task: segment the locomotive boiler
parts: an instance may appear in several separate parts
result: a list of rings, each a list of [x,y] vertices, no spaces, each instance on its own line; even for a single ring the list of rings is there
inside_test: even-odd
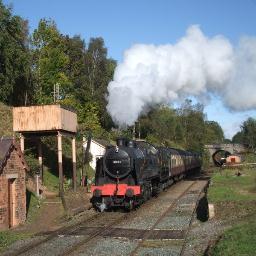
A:
[[[182,178],[190,171],[201,167],[200,155],[175,149],[162,147],[158,148],[144,141],[129,140],[125,138],[118,138],[116,146],[112,146],[107,149],[103,157],[97,161],[95,177],[95,185],[91,186],[93,195],[91,201],[94,207],[101,211],[114,207],[123,207],[129,210],[146,201],[152,196],[157,194],[165,188],[177,180]]]

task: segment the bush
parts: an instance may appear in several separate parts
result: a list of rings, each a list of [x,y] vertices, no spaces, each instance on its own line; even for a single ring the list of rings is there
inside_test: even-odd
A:
[[[30,167],[30,172],[31,176],[35,176],[36,173],[40,170],[40,166],[39,165],[38,160],[32,152],[31,149],[27,149],[29,150],[25,150],[25,154],[24,154],[26,162],[27,162],[29,169]]]

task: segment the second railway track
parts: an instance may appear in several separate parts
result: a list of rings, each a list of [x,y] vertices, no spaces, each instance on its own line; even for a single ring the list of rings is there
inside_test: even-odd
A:
[[[20,249],[3,255],[21,255],[25,256],[36,255],[40,256],[57,255],[95,255],[99,256],[112,255],[183,255],[186,238],[200,193],[204,190],[208,181],[190,180],[186,180],[173,185],[167,191],[160,194],[158,198],[153,198],[136,210],[129,213],[121,212],[116,212],[94,213],[93,216],[73,225],[58,230],[48,234],[43,238]]]
[[[187,236],[198,199],[200,195],[207,183],[206,181],[199,181],[183,181],[175,185],[158,197],[148,202],[136,211],[125,216],[125,218],[120,218],[115,222],[111,222],[108,226],[101,228],[97,225],[93,227],[91,226],[82,227],[75,235],[85,235],[84,240],[78,243],[74,248],[70,248],[64,255],[100,255],[98,256],[112,255],[183,255]]]

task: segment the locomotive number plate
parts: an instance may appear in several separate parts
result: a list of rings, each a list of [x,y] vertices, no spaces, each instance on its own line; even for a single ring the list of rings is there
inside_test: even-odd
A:
[[[121,164],[123,162],[120,160],[113,160],[113,164]]]

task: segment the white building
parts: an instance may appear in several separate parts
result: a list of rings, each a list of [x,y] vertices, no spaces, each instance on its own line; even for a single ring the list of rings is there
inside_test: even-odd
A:
[[[107,142],[107,141],[95,139],[92,139],[91,141],[89,153],[90,152],[92,156],[92,161],[89,163],[91,167],[95,170],[96,168],[96,163],[97,159],[103,156],[106,150],[106,147],[111,144]],[[87,142],[86,140],[83,144],[84,149],[84,153],[87,147]]]

